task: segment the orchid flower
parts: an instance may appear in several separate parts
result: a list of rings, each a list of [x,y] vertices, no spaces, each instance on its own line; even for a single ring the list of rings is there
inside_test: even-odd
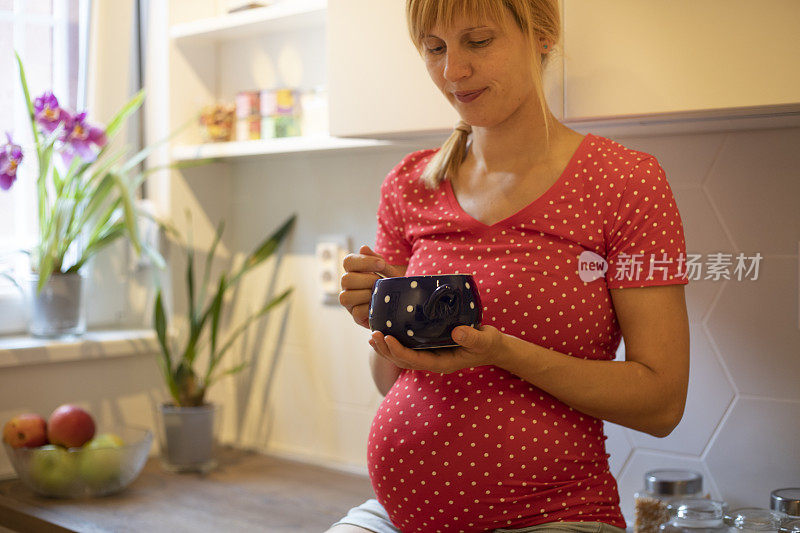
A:
[[[16,179],[16,171],[23,158],[23,154],[20,146],[15,144],[12,139],[11,134],[6,133],[8,142],[0,148],[0,189],[7,190],[11,187]]]
[[[34,100],[34,115],[36,123],[40,126],[42,130],[48,134],[52,133],[59,125],[70,116],[65,110],[61,108],[55,95],[51,92],[46,92]]]
[[[79,155],[84,162],[92,162],[97,158],[97,153],[93,147],[102,148],[108,142],[105,133],[102,129],[92,125],[85,120],[86,111],[73,116],[68,115],[65,124],[65,130],[62,139],[64,143],[64,147],[61,153],[63,159],[67,165],[70,165],[75,155]]]

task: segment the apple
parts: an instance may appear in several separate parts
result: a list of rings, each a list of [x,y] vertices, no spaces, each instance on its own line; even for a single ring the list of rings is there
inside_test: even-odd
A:
[[[47,434],[46,421],[40,415],[32,413],[24,413],[16,416],[7,422],[3,429],[3,440],[13,448],[30,447],[37,447],[47,444]]]
[[[95,432],[95,424],[93,419],[87,411],[74,404],[65,404],[56,408],[51,414],[47,423],[47,436],[50,443],[60,445],[67,448],[83,446],[87,442],[91,440]]]
[[[77,464],[72,454],[62,447],[50,444],[33,449],[30,462],[30,474],[35,485],[41,492],[62,494],[66,491],[75,479],[77,474]]]
[[[114,433],[102,433],[97,435],[82,447],[85,449],[110,448],[117,448],[125,445],[124,440],[118,435]]]
[[[118,435],[111,433],[105,433],[96,436],[84,446],[79,454],[79,472],[82,479],[91,486],[97,488],[107,487],[119,481],[122,473],[124,454],[120,447],[124,446],[124,442]]]

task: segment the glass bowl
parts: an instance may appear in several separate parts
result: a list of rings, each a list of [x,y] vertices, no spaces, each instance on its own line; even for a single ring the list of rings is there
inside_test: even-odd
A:
[[[103,444],[96,443],[96,447],[64,448],[60,446],[50,445],[32,448],[13,448],[4,442],[4,447],[12,465],[22,483],[39,495],[63,498],[81,498],[107,495],[121,491],[138,477],[148,457],[153,439],[153,434],[149,429],[127,426],[118,426],[96,433],[95,437],[101,434],[112,434],[121,438],[121,443],[113,438]]]

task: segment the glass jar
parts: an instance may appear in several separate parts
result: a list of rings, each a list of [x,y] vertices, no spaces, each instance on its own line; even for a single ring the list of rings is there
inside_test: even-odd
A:
[[[742,508],[733,511],[727,514],[724,521],[729,526],[731,533],[767,533],[771,532],[778,533],[781,525],[782,514],[778,512],[759,508]]]
[[[800,533],[800,519],[790,517],[784,519],[779,530],[782,533]]]
[[[725,502],[701,498],[703,499],[682,499],[673,502],[670,506],[671,519],[660,526],[660,532],[665,533],[704,533],[727,532],[728,528],[723,521],[726,509]]]
[[[702,474],[693,471],[683,470],[653,470],[645,474],[645,489],[634,494],[635,510],[634,533],[656,533],[661,525],[670,519],[667,506],[674,501],[682,499],[693,499],[702,497]]]
[[[788,517],[800,519],[800,488],[784,488],[772,491],[770,497],[770,509],[782,513]]]

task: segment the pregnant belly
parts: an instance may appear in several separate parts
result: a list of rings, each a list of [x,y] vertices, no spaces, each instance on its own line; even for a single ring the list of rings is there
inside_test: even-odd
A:
[[[599,475],[608,475],[601,422],[573,410],[513,375],[494,367],[481,367],[448,375],[433,374],[420,371],[404,371],[382,403],[373,421],[368,442],[368,466],[375,493],[395,523],[404,530],[421,530],[451,519],[453,525],[482,522],[481,527],[502,527],[506,522],[497,522],[512,509],[514,516],[503,519],[517,523],[534,516],[555,519],[571,516],[583,493],[595,485]],[[608,493],[616,499],[616,486]],[[566,511],[563,502],[574,502]]]

